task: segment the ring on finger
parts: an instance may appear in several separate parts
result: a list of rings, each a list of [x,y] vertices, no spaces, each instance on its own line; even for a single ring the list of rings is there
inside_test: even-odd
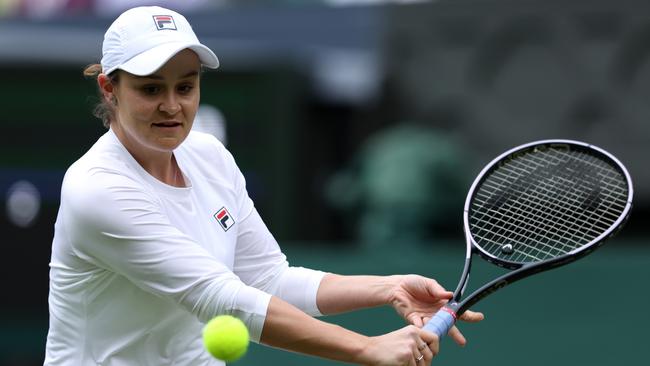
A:
[[[424,358],[424,356],[422,353],[416,360],[419,362],[420,361]]]

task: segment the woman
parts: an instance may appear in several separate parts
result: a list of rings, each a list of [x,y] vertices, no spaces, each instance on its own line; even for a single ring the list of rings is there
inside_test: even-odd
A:
[[[433,280],[417,276],[343,276],[290,266],[247,195],[244,179],[230,154],[213,136],[190,131],[199,104],[201,67],[217,68],[219,63],[213,52],[199,42],[186,19],[178,13],[159,7],[140,7],[126,11],[109,27],[104,39],[102,64],[90,66],[85,73],[96,76],[102,101],[95,111],[109,129],[84,156],[69,168],[63,182],[60,209],[55,226],[50,273],[50,318],[45,365],[166,365],[222,365],[202,348],[201,331],[203,324],[218,314],[231,314],[245,321],[253,340],[271,346],[345,362],[372,365],[425,365],[438,353],[438,339],[418,327],[452,295]],[[390,303],[411,325],[379,337],[367,337],[311,317],[342,312]],[[482,314],[468,312],[463,319],[470,321],[482,320]],[[456,328],[449,333],[460,345],[466,342]]]

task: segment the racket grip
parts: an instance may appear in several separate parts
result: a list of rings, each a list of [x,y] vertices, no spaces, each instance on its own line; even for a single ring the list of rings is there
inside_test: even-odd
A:
[[[424,325],[423,329],[433,333],[437,335],[439,339],[445,336],[453,325],[455,324],[456,318],[455,312],[447,307],[443,307]]]

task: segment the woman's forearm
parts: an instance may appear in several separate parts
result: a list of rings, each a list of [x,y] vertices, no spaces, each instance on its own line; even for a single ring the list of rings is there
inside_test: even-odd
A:
[[[379,336],[368,337],[333,324],[326,323],[312,317],[277,297],[273,296],[268,307],[261,338],[263,344],[296,352],[354,364],[413,365],[423,359],[427,365],[438,351],[438,338],[433,334],[414,325],[410,325]],[[404,319],[416,317],[421,318],[435,312],[452,294],[441,287],[436,281],[415,275],[379,276],[343,276],[328,274],[321,281],[317,295],[317,303],[322,314],[332,314],[387,304],[391,304]]]
[[[322,280],[317,293],[317,305],[322,314],[336,314],[364,308],[368,308],[388,304],[391,298],[391,292],[396,286],[398,280],[398,276],[345,276],[333,274],[328,274]]]
[[[296,352],[344,362],[362,364],[364,352],[370,340],[369,338],[336,325],[324,322],[314,318],[276,297],[272,297],[268,308],[261,339],[261,343],[274,347]]]

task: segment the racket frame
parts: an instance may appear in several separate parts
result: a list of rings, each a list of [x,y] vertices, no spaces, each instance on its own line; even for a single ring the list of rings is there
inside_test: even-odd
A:
[[[612,236],[621,228],[628,217],[632,206],[633,189],[631,177],[622,163],[610,153],[596,146],[579,141],[563,139],[550,139],[536,141],[517,146],[503,153],[494,159],[484,167],[472,184],[468,193],[464,207],[463,219],[466,242],[466,254],[463,272],[452,299],[445,307],[455,318],[461,315],[474,304],[500,289],[528,276],[565,265],[585,256],[602,245],[608,237]],[[599,153],[615,164],[628,183],[628,195],[626,205],[622,213],[609,229],[588,243],[560,256],[537,262],[529,263],[512,262],[500,259],[487,252],[475,242],[470,231],[469,220],[470,206],[476,190],[487,177],[492,170],[505,159],[518,153],[532,148],[558,145],[571,145],[581,147],[588,151]],[[471,269],[472,254],[478,253],[481,257],[498,266],[509,269],[510,271],[488,282],[474,291],[467,297],[461,300],[467,286]]]

